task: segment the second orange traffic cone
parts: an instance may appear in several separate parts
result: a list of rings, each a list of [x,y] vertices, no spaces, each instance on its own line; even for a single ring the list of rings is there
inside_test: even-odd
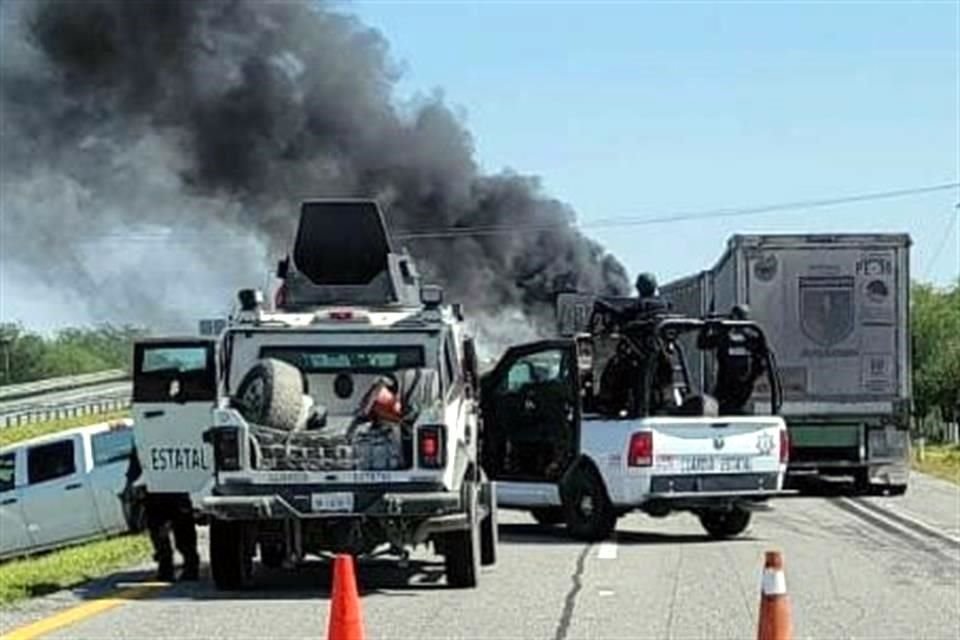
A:
[[[363,640],[364,634],[361,610],[357,586],[353,556],[339,553],[335,558],[333,570],[333,583],[328,628],[328,640]]]
[[[787,594],[785,577],[783,567],[783,559],[780,552],[772,551],[766,553],[762,581],[761,598],[758,631],[758,640],[792,640],[792,627],[790,606]]]

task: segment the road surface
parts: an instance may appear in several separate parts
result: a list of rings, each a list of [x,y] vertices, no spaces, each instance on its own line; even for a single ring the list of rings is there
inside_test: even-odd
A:
[[[918,475],[904,498],[794,498],[780,501],[773,512],[757,514],[746,537],[726,542],[707,541],[694,517],[681,514],[661,521],[633,514],[621,520],[614,541],[587,545],[565,539],[562,528],[540,527],[523,513],[501,512],[500,563],[493,569],[484,571],[476,591],[446,589],[440,564],[431,556],[418,552],[406,571],[382,560],[362,563],[359,576],[365,625],[369,638],[617,638],[746,638],[755,638],[763,551],[777,548],[784,553],[796,638],[953,639],[960,637],[960,491],[957,486]],[[262,573],[258,589],[242,594],[217,593],[207,582],[173,586],[53,630],[51,638],[325,638],[328,605],[330,565],[317,561],[295,573],[281,571]],[[93,602],[104,593],[98,588],[31,601],[14,609],[1,610],[0,632],[51,616],[81,601]]]

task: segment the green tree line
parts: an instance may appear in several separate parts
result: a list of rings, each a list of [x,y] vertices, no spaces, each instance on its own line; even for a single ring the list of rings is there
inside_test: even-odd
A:
[[[934,415],[945,421],[957,421],[960,417],[960,326],[960,278],[951,287],[938,289],[928,284],[913,284],[911,303],[911,322],[913,357],[913,384],[914,416],[922,421]]]
[[[119,327],[107,324],[94,327],[78,328],[65,328],[51,335],[45,335],[27,330],[18,324],[0,324],[0,384],[13,384],[53,377],[79,374],[118,368],[129,369],[130,365],[132,342],[147,333],[142,329],[130,326]]]

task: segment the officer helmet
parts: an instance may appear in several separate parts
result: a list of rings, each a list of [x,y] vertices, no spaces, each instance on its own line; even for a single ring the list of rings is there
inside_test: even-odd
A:
[[[652,273],[646,272],[638,275],[635,284],[639,297],[644,298],[656,295],[657,287],[657,281],[655,276]]]
[[[741,305],[736,305],[732,308],[731,313],[731,317],[735,320],[747,320],[749,317],[749,306],[745,304]]]

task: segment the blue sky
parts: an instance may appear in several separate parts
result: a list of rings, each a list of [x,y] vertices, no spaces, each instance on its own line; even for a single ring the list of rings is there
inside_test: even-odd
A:
[[[640,217],[891,190],[960,180],[960,10],[957,2],[781,3],[380,2],[339,4],[384,34],[403,73],[397,92],[400,100],[439,89],[462,114],[474,137],[479,160],[488,172],[507,168],[542,176],[545,190],[573,204],[582,222],[625,215]],[[960,190],[923,196],[807,211],[639,227],[589,230],[592,235],[620,257],[631,271],[653,270],[665,281],[712,265],[732,232],[908,231],[914,239],[913,277],[944,283],[960,275]]]

